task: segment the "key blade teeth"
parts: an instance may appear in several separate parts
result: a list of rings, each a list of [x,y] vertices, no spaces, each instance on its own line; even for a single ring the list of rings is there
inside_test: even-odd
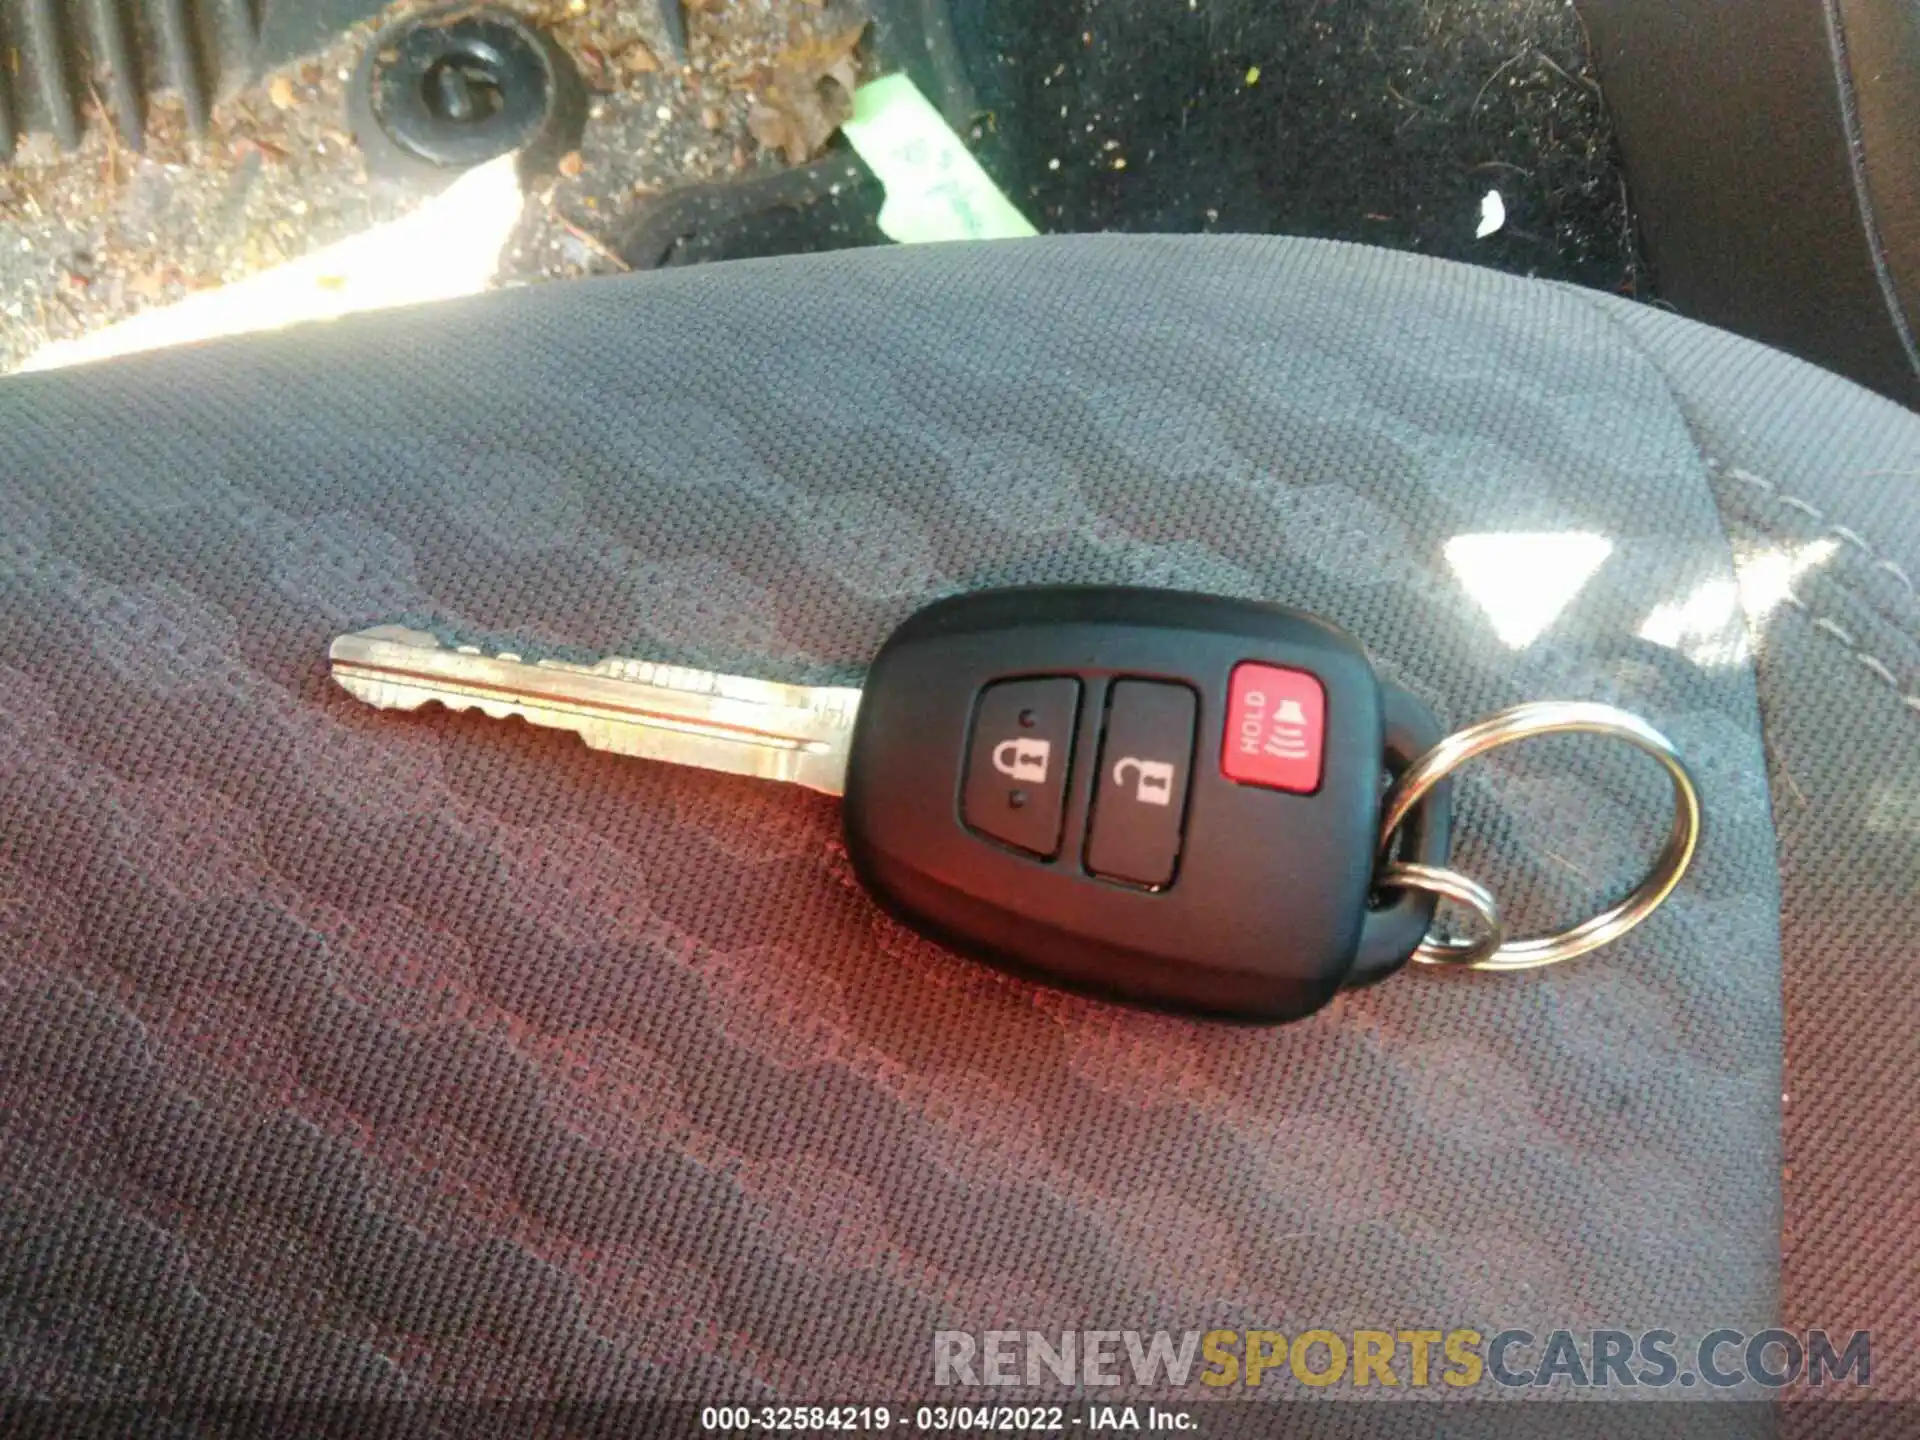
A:
[[[442,697],[388,680],[336,668],[332,673],[333,680],[355,698],[377,710],[415,711],[431,703],[441,702]]]
[[[385,677],[336,668],[332,678],[350,694],[367,705],[380,710],[413,712],[435,705],[453,714],[476,711],[496,720],[521,718],[537,724],[546,723],[555,728],[570,729],[574,726],[539,719],[528,713],[526,707],[508,701],[433,689]]]
[[[589,664],[527,658],[507,649],[490,654],[476,646],[444,646],[429,633],[385,624],[338,637],[330,646],[331,677],[350,694],[377,709],[414,711],[433,703],[455,712],[476,710],[495,719],[517,718],[543,728],[572,732],[595,750],[792,782],[834,795],[843,788],[848,745],[860,697],[858,689],[793,685],[617,657]]]
[[[390,711],[417,711],[434,704],[452,713],[476,711],[496,720],[521,718],[537,724],[543,722],[527,713],[526,707],[508,701],[437,690],[387,678],[363,674],[348,670],[335,670],[333,677],[347,692],[373,708]],[[569,729],[572,725],[556,724],[554,728]]]

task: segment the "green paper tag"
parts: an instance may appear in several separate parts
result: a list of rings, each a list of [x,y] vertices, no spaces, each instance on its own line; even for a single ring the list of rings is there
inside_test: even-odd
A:
[[[887,195],[877,220],[881,231],[898,243],[1029,237],[1038,232],[994,184],[934,106],[904,74],[894,74],[859,87],[854,96],[854,115],[841,126],[851,145],[882,182]]]

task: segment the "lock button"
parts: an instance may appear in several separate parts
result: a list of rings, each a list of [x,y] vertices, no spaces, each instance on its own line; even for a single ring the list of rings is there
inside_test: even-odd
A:
[[[1180,848],[1193,750],[1197,704],[1195,693],[1184,685],[1139,681],[1119,681],[1112,687],[1085,855],[1086,867],[1094,875],[1152,888],[1164,887],[1173,881]]]
[[[976,833],[1044,858],[1055,856],[1060,848],[1065,794],[1080,691],[1079,681],[1066,677],[1004,681],[983,688],[976,705],[961,799],[963,822]]]

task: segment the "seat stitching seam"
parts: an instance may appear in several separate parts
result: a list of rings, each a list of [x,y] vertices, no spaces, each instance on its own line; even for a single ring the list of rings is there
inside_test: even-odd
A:
[[[1909,601],[1916,600],[1914,581],[1899,564],[1878,554],[1856,531],[1828,522],[1821,509],[1803,499],[1781,492],[1773,481],[1741,467],[1726,465],[1715,457],[1702,454],[1702,460],[1711,472],[1729,477],[1767,496],[1783,507],[1802,513],[1825,527],[1822,533],[1834,536],[1868,559],[1875,567],[1894,577],[1906,591]],[[1815,630],[1838,644],[1860,665],[1887,687],[1909,712],[1920,718],[1920,691],[1908,691],[1893,668],[1861,645],[1854,633],[1838,621],[1816,610],[1788,583],[1781,603],[1803,615]]]
[[[1883,555],[1855,530],[1831,521],[1821,509],[1811,502],[1783,491],[1770,479],[1738,466],[1730,466],[1711,456],[1704,456],[1708,469],[1735,481],[1773,500],[1777,506],[1798,512],[1822,527],[1822,534],[1834,537],[1863,558],[1871,567],[1892,577],[1904,591],[1908,605],[1920,604],[1920,588],[1904,568],[1895,561]]]
[[[1920,718],[1920,692],[1905,691],[1897,675],[1885,662],[1862,647],[1852,633],[1832,618],[1818,614],[1800,596],[1789,589],[1782,602],[1807,618],[1814,629],[1826,635],[1840,645],[1859,664],[1883,683],[1910,712]]]

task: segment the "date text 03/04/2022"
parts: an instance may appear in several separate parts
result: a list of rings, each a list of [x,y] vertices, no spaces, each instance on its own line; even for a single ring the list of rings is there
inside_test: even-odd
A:
[[[784,1433],[907,1430],[926,1433],[975,1432],[1017,1434],[1129,1432],[1196,1433],[1200,1425],[1190,1410],[1177,1406],[1122,1404],[1058,1405],[922,1404],[918,1405],[832,1405],[706,1406],[699,1420],[703,1431]]]

